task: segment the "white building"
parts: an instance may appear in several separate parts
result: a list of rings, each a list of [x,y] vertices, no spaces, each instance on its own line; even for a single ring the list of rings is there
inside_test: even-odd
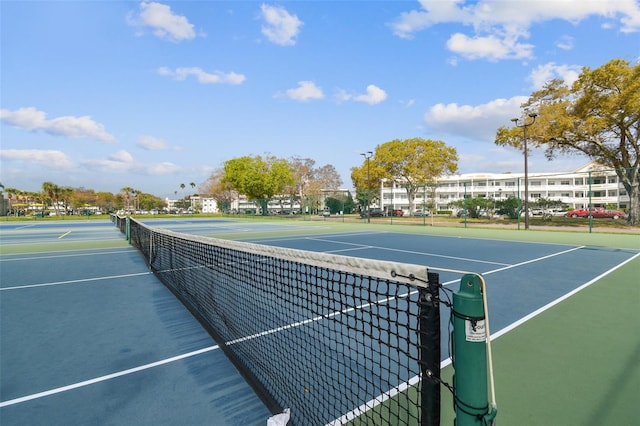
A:
[[[594,162],[571,172],[545,173],[529,173],[529,202],[534,202],[539,199],[558,200],[572,208],[613,205],[620,209],[628,209],[630,205],[629,196],[619,180],[614,170],[606,169]],[[524,199],[524,173],[470,173],[443,177],[438,180],[435,192],[435,205],[438,210],[451,210],[450,203],[466,198],[481,197],[498,201],[511,197]],[[407,191],[399,184],[383,180],[378,196],[379,202],[371,203],[371,207],[402,209],[406,214],[410,213]],[[307,207],[287,196],[274,198],[269,204],[269,211],[276,213],[307,213]],[[191,202],[193,211],[199,211],[203,213],[219,213],[216,201],[212,198],[193,196]],[[242,195],[231,203],[231,212],[254,213],[259,212],[258,206]],[[424,204],[431,205],[431,188],[419,188],[415,196],[414,209],[420,209]],[[336,192],[347,192],[347,190],[331,190],[324,195],[330,196]],[[175,200],[166,199],[170,210]],[[318,201],[317,209],[323,209],[324,203]]]
[[[528,179],[529,201],[534,202],[539,199],[559,200],[571,208],[612,205],[622,209],[629,208],[629,196],[619,180],[614,170],[606,169],[593,162],[572,172],[550,173],[529,173]],[[437,210],[447,210],[452,202],[466,198],[482,197],[499,201],[511,197],[524,198],[524,173],[470,173],[443,177],[438,180],[435,192],[435,203]],[[409,202],[406,190],[400,185],[382,181],[380,191],[380,207],[401,209],[408,213]],[[424,203],[430,203],[432,190],[428,187],[417,191],[413,208],[421,208]]]

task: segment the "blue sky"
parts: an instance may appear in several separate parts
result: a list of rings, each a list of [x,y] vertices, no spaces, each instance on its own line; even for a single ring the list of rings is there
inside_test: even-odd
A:
[[[351,188],[350,169],[363,163],[359,153],[391,140],[417,137],[442,140],[459,151],[459,172],[522,172],[522,153],[493,144],[496,129],[521,113],[519,106],[528,95],[553,77],[573,81],[584,66],[595,68],[617,57],[634,63],[640,59],[640,2],[632,0],[557,0],[292,1],[270,2],[236,1],[0,1],[1,68],[0,79],[0,180],[3,185],[36,192],[44,181],[114,193],[127,186],[163,197],[172,196],[182,183],[201,183],[227,160],[246,155],[312,158],[318,166],[333,165],[342,177],[344,188]],[[530,159],[529,172],[569,171],[589,161],[583,157],[566,157],[549,162],[536,151]]]

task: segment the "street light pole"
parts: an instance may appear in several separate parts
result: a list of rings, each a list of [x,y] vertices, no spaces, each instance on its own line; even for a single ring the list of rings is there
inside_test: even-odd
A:
[[[369,161],[373,154],[371,151],[367,151],[369,152],[359,154],[361,155],[366,159],[367,169],[367,187],[365,195],[365,213],[367,218],[367,222],[370,223],[370,214],[368,204],[369,200],[370,180],[370,168]]]
[[[527,138],[527,128],[535,123],[537,117],[537,113],[529,112],[523,119],[515,118],[511,119],[515,126],[518,127],[523,128],[523,141],[524,163],[524,199],[525,221],[525,230],[529,230],[529,212],[528,203],[529,199],[528,188],[528,161]]]

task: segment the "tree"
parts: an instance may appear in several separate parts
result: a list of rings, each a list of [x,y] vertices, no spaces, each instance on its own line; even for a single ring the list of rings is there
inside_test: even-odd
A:
[[[415,195],[421,188],[435,186],[438,177],[456,172],[458,158],[456,149],[448,146],[442,141],[427,140],[419,138],[413,138],[404,140],[393,140],[377,146],[369,165],[366,159],[362,167],[353,167],[351,176],[355,186],[360,192],[363,187],[369,195],[371,189],[379,187],[381,179],[385,179],[402,186],[407,190],[410,211],[414,210]]]
[[[123,187],[121,190],[126,202],[126,210],[129,211],[131,210],[130,203],[131,197],[135,190],[131,187]]]
[[[49,198],[52,202],[56,215],[59,215],[59,201],[61,192],[61,188],[57,185],[51,182],[44,182],[42,185],[42,191],[44,196]]]
[[[550,81],[540,90],[533,92],[523,107],[539,115],[535,125],[530,127],[528,139],[532,146],[544,148],[546,157],[550,160],[560,155],[577,154],[584,155],[602,165],[615,170],[618,177],[630,198],[629,224],[640,225],[640,165],[639,161],[640,99],[640,63],[632,65],[626,60],[615,59],[596,69],[583,68],[579,78],[569,88],[563,80],[555,79]],[[522,132],[517,127],[511,128],[501,127],[497,132],[495,143],[502,146],[511,146],[519,149],[523,147]]]
[[[289,185],[285,186],[283,194],[289,195],[291,206],[296,201],[300,201],[314,210],[318,208],[323,196],[323,191],[338,189],[342,185],[342,181],[338,173],[332,165],[327,165],[320,167],[315,167],[315,160],[307,158],[293,157],[289,160],[293,175],[293,182]]]
[[[223,182],[224,170],[220,168],[213,171],[212,173],[205,183],[199,188],[199,193],[208,195],[216,201],[218,209],[224,212],[230,212],[231,208],[232,202],[238,198],[238,192],[234,190],[231,184],[227,182]]]
[[[463,200],[458,200],[451,203],[448,205],[462,209],[462,215],[468,214],[471,218],[479,218],[482,213],[491,211],[493,207],[497,205],[496,201],[492,199],[483,197],[470,197]]]
[[[277,194],[282,194],[285,187],[293,184],[293,172],[288,161],[284,159],[279,159],[274,156],[269,155],[264,158],[260,156],[245,156],[229,160],[224,163],[224,176],[221,182],[230,184],[232,188],[238,192],[247,196],[250,200],[258,202],[261,207],[261,211],[263,215],[268,215],[268,202]]]
[[[345,192],[341,191],[339,192],[328,193],[330,194],[325,200],[325,205],[329,210],[331,214],[336,214],[342,212],[342,214],[349,214],[353,212],[354,206],[354,201],[352,196],[350,192]]]

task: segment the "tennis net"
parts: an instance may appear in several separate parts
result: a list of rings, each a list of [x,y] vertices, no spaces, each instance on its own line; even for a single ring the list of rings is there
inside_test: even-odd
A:
[[[118,219],[115,223],[141,252],[154,273],[204,325],[275,415],[288,407],[293,425],[362,424],[383,424],[438,425],[440,416],[440,342],[439,277],[422,266],[386,262],[188,235],[148,226],[134,219],[126,219],[126,227]]]

